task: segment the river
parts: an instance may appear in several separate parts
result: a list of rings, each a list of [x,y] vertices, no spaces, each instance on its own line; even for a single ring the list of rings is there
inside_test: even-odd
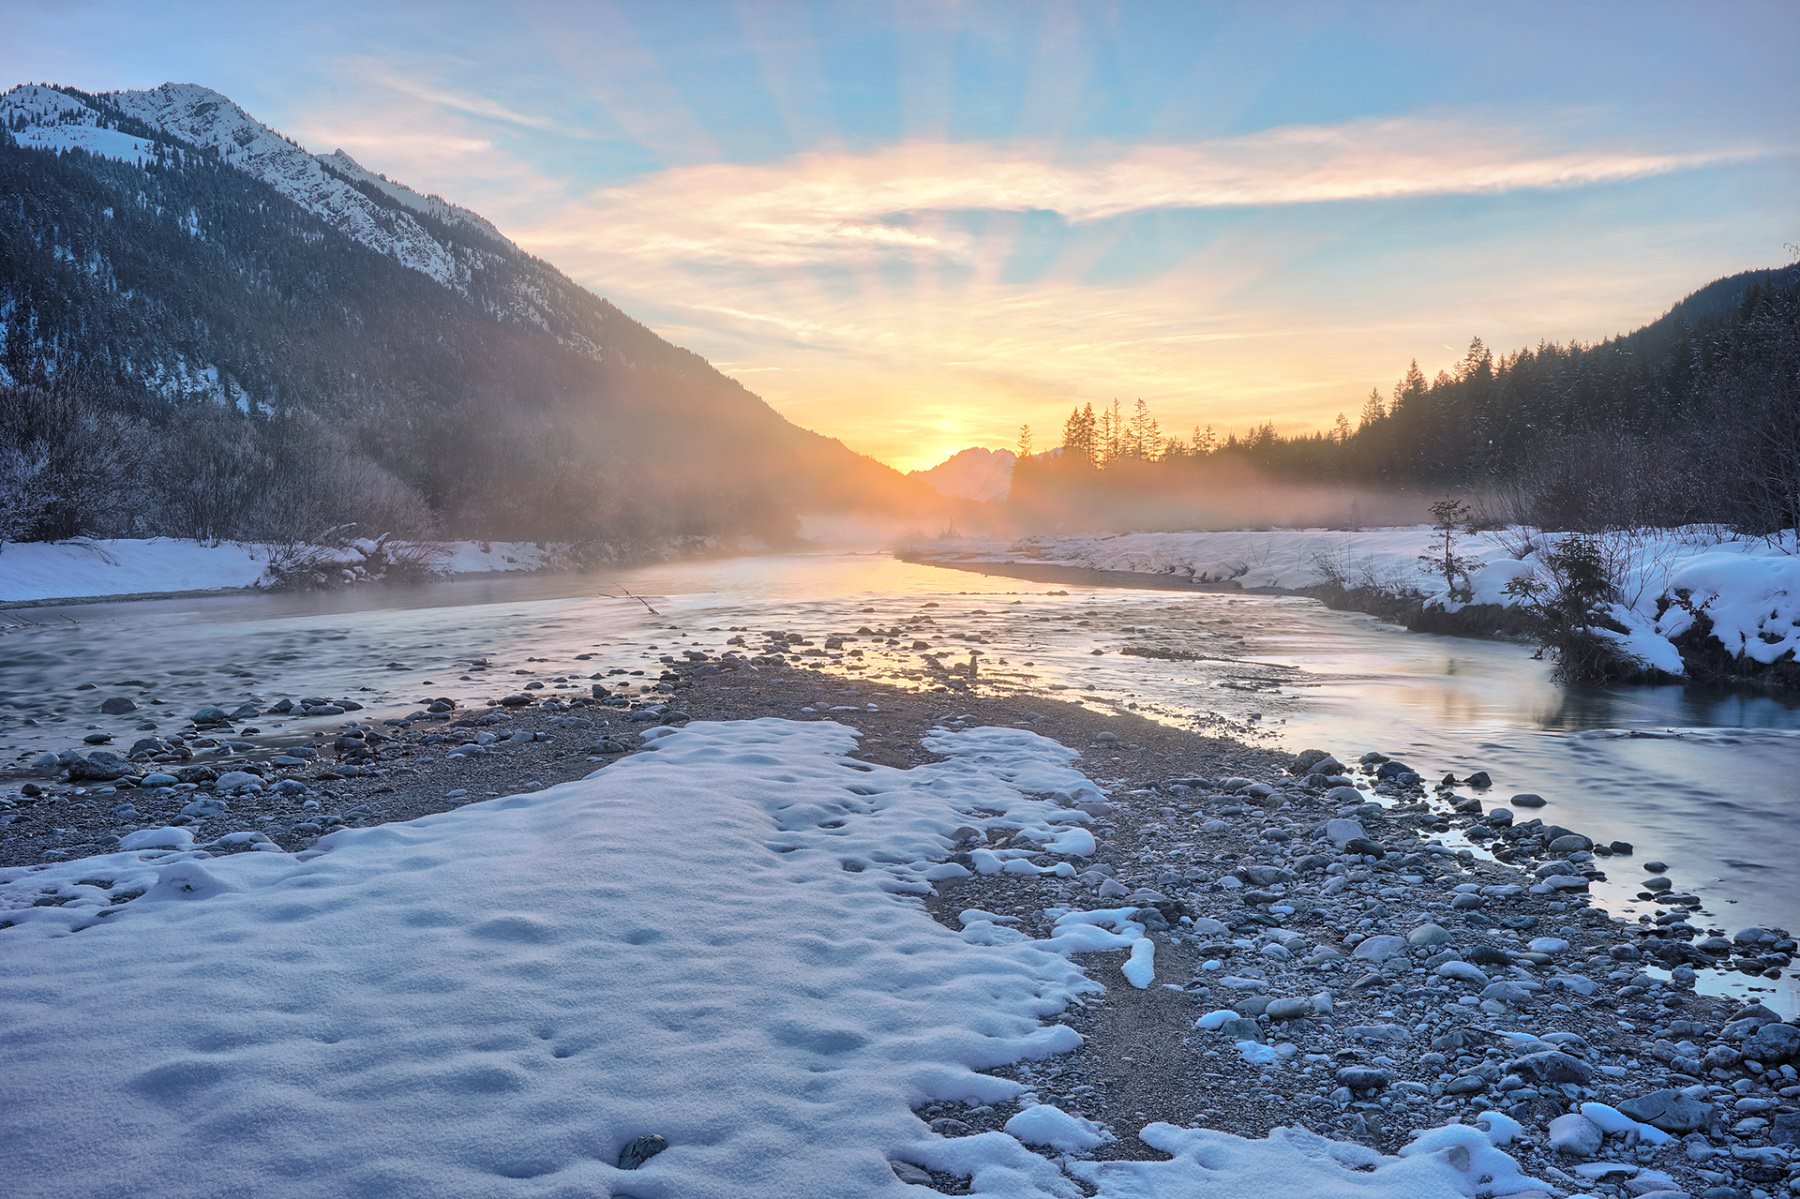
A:
[[[127,735],[150,726],[172,733],[196,707],[289,695],[352,696],[380,715],[429,695],[492,697],[536,681],[573,685],[604,669],[657,670],[657,658],[686,649],[721,650],[737,630],[790,630],[817,639],[866,627],[907,629],[897,644],[855,640],[861,658],[800,651],[800,663],[872,679],[917,684],[926,651],[959,668],[979,649],[981,689],[1032,690],[1294,750],[1318,746],[1349,760],[1370,749],[1405,759],[1428,778],[1487,770],[1495,780],[1489,803],[1529,790],[1550,801],[1537,815],[1602,840],[1632,841],[1636,856],[1611,858],[1596,895],[1617,912],[1648,912],[1635,899],[1644,861],[1665,860],[1677,889],[1700,894],[1706,922],[1730,932],[1750,924],[1800,927],[1800,703],[1763,696],[1701,693],[1683,687],[1565,689],[1520,645],[1417,634],[1292,597],[1036,582],[900,562],[883,555],[808,554],[684,562],[579,576],[496,576],[405,587],[290,595],[234,594],[16,609],[0,614],[0,765],[76,744],[90,728]],[[98,715],[100,697],[130,694],[146,706],[125,718]],[[1800,995],[1786,978],[1777,997],[1791,1011]]]

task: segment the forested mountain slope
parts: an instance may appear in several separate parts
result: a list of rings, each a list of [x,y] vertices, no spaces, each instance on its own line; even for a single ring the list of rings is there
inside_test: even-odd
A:
[[[479,535],[627,539],[691,532],[783,533],[801,510],[911,510],[934,502],[925,488],[831,440],[791,425],[750,392],[515,246],[479,215],[381,178],[340,153],[316,156],[260,125],[224,97],[188,84],[99,96],[31,85],[0,94],[0,230],[0,493],[0,538],[73,535],[305,536],[342,521]]]

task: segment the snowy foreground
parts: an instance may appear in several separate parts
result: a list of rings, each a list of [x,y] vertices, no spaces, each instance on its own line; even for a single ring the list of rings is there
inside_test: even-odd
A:
[[[1396,594],[1419,593],[1432,605],[1453,611],[1464,606],[1448,598],[1446,580],[1419,562],[1437,535],[1428,525],[1363,531],[1289,530],[1246,532],[1151,533],[1035,538],[1016,543],[948,540],[922,548],[926,556],[964,561],[1030,563],[1190,577],[1197,583],[1233,583],[1247,589],[1299,590],[1335,581]],[[1603,536],[1602,544],[1622,586],[1613,614],[1627,632],[1617,637],[1623,650],[1649,668],[1679,676],[1686,670],[1673,640],[1692,629],[1699,611],[1712,621],[1712,633],[1728,654],[1767,664],[1800,653],[1800,558],[1792,531],[1782,540],[1735,539],[1698,528]],[[1544,547],[1565,536],[1514,529],[1460,537],[1457,551],[1472,561],[1468,582],[1473,603],[1511,606],[1518,601],[1504,591],[1508,582],[1541,570],[1538,552],[1525,552],[1528,536]]]
[[[210,543],[187,539],[80,539],[59,542],[9,543],[0,548],[0,602],[11,602],[246,589],[266,585],[272,557],[280,548],[266,543],[232,542]],[[532,542],[441,542],[442,555],[435,564],[436,572],[447,575],[538,570],[548,565],[548,551]],[[354,545],[334,552],[353,570],[362,556]]]
[[[945,759],[905,771],[851,760],[856,734],[842,725],[764,719],[648,731],[653,748],[580,781],[415,820],[333,834],[308,853],[210,856],[181,828],[136,834],[135,850],[37,868],[0,869],[0,1048],[0,1163],[9,1196],[127,1195],[807,1197],[931,1194],[898,1181],[890,1159],[970,1178],[974,1195],[1077,1197],[1084,1181],[1103,1199],[1396,1198],[1546,1194],[1480,1129],[1459,1125],[1421,1133],[1399,1158],[1297,1132],[1259,1141],[1167,1125],[1103,1131],[981,1071],[1071,1050],[1080,1037],[1053,1020],[1076,995],[1101,989],[1073,960],[1083,951],[1131,949],[1120,985],[1155,985],[1151,943],[1126,909],[1068,913],[1051,939],[1034,941],[981,911],[963,912],[960,933],[933,921],[916,897],[965,868],[945,861],[961,826],[1004,828],[1029,845],[973,858],[983,873],[1066,872],[1095,846],[1079,803],[1101,797],[1059,743],[1006,727],[934,733],[925,744]],[[1019,1106],[1006,1131],[943,1139],[911,1112],[916,1104],[957,1099]],[[1102,1163],[1081,1156],[1104,1139],[1138,1135],[1170,1160]],[[614,1167],[623,1146],[646,1133],[667,1137],[668,1148],[631,1173]]]

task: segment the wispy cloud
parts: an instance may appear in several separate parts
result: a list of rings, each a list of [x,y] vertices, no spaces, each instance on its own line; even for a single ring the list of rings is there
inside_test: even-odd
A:
[[[538,130],[500,125],[420,84],[387,88],[395,101],[375,114],[350,102],[317,116],[302,140],[348,147],[370,166],[477,208],[518,241],[680,342],[715,357],[795,420],[903,466],[926,465],[970,443],[1007,444],[1025,419],[1051,440],[1071,404],[1147,398],[1172,430],[1207,423],[1238,430],[1267,418],[1288,429],[1320,425],[1417,354],[1480,331],[1502,346],[1553,336],[1609,334],[1680,294],[1686,257],[1670,251],[1652,281],[1641,258],[1642,228],[1616,229],[1571,245],[1568,232],[1537,224],[1525,243],[1460,244],[1454,268],[1388,233],[1381,268],[1349,287],[1309,276],[1308,259],[1357,240],[1390,200],[1574,190],[1767,156],[1770,148],[1594,144],[1466,120],[1409,120],[1284,129],[1193,144],[1058,148],[1043,144],[910,140],[867,151],[822,149],[762,163],[679,166],[579,194],[528,161]],[[1232,209],[1227,232],[1186,240],[1164,232],[1161,261],[1126,282],[1099,282],[1092,272],[1130,227],[1116,218],[1177,209]],[[1053,229],[1027,282],[1008,274],[1025,230],[1046,224]],[[1295,219],[1301,205],[1321,207],[1318,218]]]
[[[1148,145],[1060,154],[1045,146],[908,141],[865,153],[813,152],[765,163],[679,167],[592,194],[585,206],[593,221],[564,231],[570,239],[603,238],[612,250],[650,257],[781,265],[829,261],[870,250],[966,257],[973,246],[968,235],[915,228],[919,214],[983,211],[1055,213],[1070,223],[1088,223],[1151,210],[1269,207],[1571,188],[1630,180],[1767,155],[1769,149],[1753,146],[1687,150],[1539,145],[1524,136],[1452,120],[1390,120],[1325,127],[1292,127],[1192,144]]]
[[[556,128],[556,122],[547,115],[510,106],[497,99],[464,88],[439,85],[415,74],[409,74],[377,59],[359,55],[341,65],[362,83],[400,95],[447,112],[531,130],[547,130]]]

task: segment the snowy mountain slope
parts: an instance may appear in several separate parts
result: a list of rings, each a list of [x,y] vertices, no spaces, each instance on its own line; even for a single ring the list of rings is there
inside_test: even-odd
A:
[[[604,313],[594,298],[551,267],[525,254],[486,219],[435,196],[426,196],[363,167],[341,150],[318,156],[260,122],[224,95],[199,85],[170,83],[146,90],[90,94],[28,84],[0,94],[0,119],[20,146],[83,149],[123,160],[147,161],[149,143],[117,129],[132,124],[161,135],[176,145],[213,152],[224,164],[269,185],[346,236],[466,297],[496,318],[555,333],[561,342],[597,358],[602,353]]]
[[[140,166],[154,156],[154,145],[146,139],[104,126],[98,112],[74,97],[57,89],[27,84],[0,95],[0,127],[9,130],[14,141],[22,147],[60,152],[73,149]]]
[[[325,167],[315,156],[269,129],[221,94],[193,84],[167,84],[145,91],[123,91],[106,94],[98,99],[186,144],[216,151],[226,163],[265,182],[358,241],[459,291],[466,291],[468,268],[459,264],[453,248],[437,241],[411,214],[377,202]]]
[[[1016,455],[1010,449],[990,450],[983,447],[973,447],[958,452],[934,467],[910,472],[911,477],[923,482],[946,497],[979,501],[1002,502],[1009,494]]]
[[[510,247],[512,243],[490,222],[473,211],[451,203],[436,195],[424,195],[364,167],[342,149],[338,149],[329,154],[318,155],[318,161],[331,171],[351,181],[369,186],[416,212],[450,225],[461,225],[490,237]]]
[[[72,494],[47,511],[105,515],[28,516],[22,539],[76,536],[306,537],[338,523],[372,521],[390,532],[407,512],[438,534],[616,544],[644,536],[732,533],[784,538],[798,513],[935,511],[940,501],[925,487],[825,436],[794,426],[754,394],[503,237],[482,217],[378,175],[341,152],[316,157],[206,88],[171,84],[148,91],[96,95],[33,85],[0,96],[0,389],[65,389],[59,402],[105,417],[124,455],[169,438],[170,471],[136,481],[153,494],[106,506]],[[237,497],[224,506],[194,497],[224,487]],[[219,460],[232,462],[227,483],[205,472]],[[70,453],[93,459],[93,443]]]

